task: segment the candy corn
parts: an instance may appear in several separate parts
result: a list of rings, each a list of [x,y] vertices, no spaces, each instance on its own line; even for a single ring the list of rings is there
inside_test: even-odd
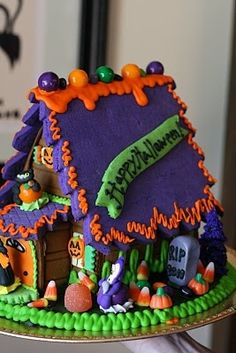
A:
[[[48,284],[45,291],[44,298],[50,301],[57,301],[57,289],[56,284],[54,280],[51,280]]]
[[[136,302],[140,293],[140,289],[139,288],[136,284],[135,282],[130,282],[129,289],[129,298],[130,298],[135,302]]]
[[[215,267],[213,262],[210,262],[207,266],[204,272],[203,277],[208,283],[212,283],[214,282],[215,272]]]
[[[78,276],[81,284],[82,284],[89,288],[90,292],[91,291],[95,288],[96,284],[84,273],[81,270],[79,273],[78,271]]]
[[[139,266],[137,270],[137,279],[140,280],[147,280],[149,275],[149,271],[148,266],[146,262],[146,261],[143,260]]]
[[[205,270],[204,266],[201,260],[199,258],[197,266],[197,271],[195,272],[200,273],[203,275]]]
[[[148,287],[143,287],[140,292],[140,293],[136,302],[137,305],[146,307],[149,306],[151,298],[150,295],[150,291]]]
[[[35,308],[46,308],[48,305],[48,300],[45,298],[40,298],[40,299],[33,301],[27,304],[28,307]]]

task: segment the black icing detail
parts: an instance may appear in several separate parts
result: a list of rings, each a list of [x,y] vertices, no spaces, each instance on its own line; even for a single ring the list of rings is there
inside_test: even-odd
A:
[[[8,238],[6,242],[6,245],[10,247],[14,248],[18,251],[23,253],[25,252],[25,248],[23,246],[18,240],[14,239]]]

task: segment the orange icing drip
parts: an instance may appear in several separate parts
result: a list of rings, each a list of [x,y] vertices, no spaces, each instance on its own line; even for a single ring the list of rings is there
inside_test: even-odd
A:
[[[58,127],[57,126],[58,121],[57,120],[55,117],[56,113],[55,111],[52,111],[49,116],[49,118],[48,118],[51,123],[50,130],[52,133],[52,137],[54,141],[56,141],[60,139],[61,138],[60,133],[60,128]]]
[[[0,264],[2,268],[3,266],[3,269],[6,269],[9,264],[9,258],[5,255],[1,253],[0,254]]]
[[[42,215],[35,223],[33,227],[29,228],[27,228],[23,225],[17,226],[13,223],[9,224],[5,227],[3,219],[0,219],[0,230],[5,233],[8,232],[12,236],[14,236],[20,234],[24,239],[28,238],[31,234],[37,234],[39,228],[46,224],[53,224],[57,218],[59,214],[63,214],[68,213],[69,209],[69,207],[67,206],[63,206],[65,207],[61,210],[55,210],[49,219],[46,215]],[[3,215],[8,213],[12,208],[17,206],[15,204],[11,204],[6,206],[1,210],[0,211],[0,215]]]
[[[76,168],[74,166],[70,166],[68,171],[68,175],[69,177],[68,181],[67,181],[69,185],[70,185],[72,189],[76,189],[78,186],[77,177]]]
[[[62,158],[64,165],[64,166],[68,166],[70,161],[72,160],[71,152],[69,148],[69,141],[64,141],[62,148],[62,152],[63,152]]]
[[[91,233],[94,237],[95,241],[97,241],[97,242],[101,240],[105,245],[107,245],[113,241],[116,240],[122,243],[127,244],[133,242],[135,239],[130,238],[129,236],[113,227],[110,229],[110,233],[105,234],[104,236],[101,225],[99,222],[100,216],[97,214],[95,214],[91,222],[90,223],[90,227]]]
[[[170,76],[158,75],[153,74],[133,79],[124,78],[122,81],[115,81],[108,83],[99,82],[96,84],[92,84],[88,83],[87,85],[80,87],[76,87],[69,84],[65,90],[59,90],[51,92],[45,92],[37,87],[32,89],[31,92],[35,94],[36,99],[44,102],[48,108],[58,113],[63,113],[67,110],[67,106],[70,102],[72,100],[77,98],[83,101],[85,107],[89,110],[94,110],[96,106],[96,101],[101,97],[107,96],[111,94],[123,95],[124,94],[133,94],[137,103],[142,106],[146,105],[148,102],[147,96],[143,91],[144,86],[153,87],[156,85],[162,86],[173,82],[173,80]]]
[[[88,211],[88,204],[86,196],[86,190],[84,189],[80,189],[78,196],[79,206],[79,207],[84,215],[86,215]]]

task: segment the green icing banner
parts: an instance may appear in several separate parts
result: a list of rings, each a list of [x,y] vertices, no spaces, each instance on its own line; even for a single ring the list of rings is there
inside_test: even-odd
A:
[[[121,213],[124,203],[125,194],[129,185],[136,177],[163,157],[173,149],[178,143],[182,141],[189,131],[179,125],[179,115],[174,115],[168,119],[156,128],[126,148],[112,160],[104,174],[102,180],[102,185],[98,193],[96,201],[96,206],[103,206],[107,208],[109,216],[116,219]]]

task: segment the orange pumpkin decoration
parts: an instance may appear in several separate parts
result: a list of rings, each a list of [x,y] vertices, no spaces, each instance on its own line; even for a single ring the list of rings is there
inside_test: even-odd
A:
[[[25,187],[23,183],[20,187],[20,190],[19,197],[23,202],[27,203],[31,203],[39,199],[42,195],[42,191],[34,191],[31,187],[27,189]]]
[[[69,240],[68,247],[68,251],[71,257],[78,259],[85,257],[84,256],[85,248],[84,240],[79,237],[73,237]]]
[[[42,164],[44,164],[47,168],[52,169],[53,169],[53,148],[51,147],[42,147],[41,152],[41,160]]]
[[[209,288],[209,283],[204,280],[202,275],[201,273],[197,273],[195,277],[188,283],[188,287],[197,295],[202,295],[208,292]]]
[[[162,309],[169,308],[173,306],[173,302],[170,296],[166,294],[163,287],[159,287],[157,290],[156,294],[152,295],[150,306],[153,309]]]

